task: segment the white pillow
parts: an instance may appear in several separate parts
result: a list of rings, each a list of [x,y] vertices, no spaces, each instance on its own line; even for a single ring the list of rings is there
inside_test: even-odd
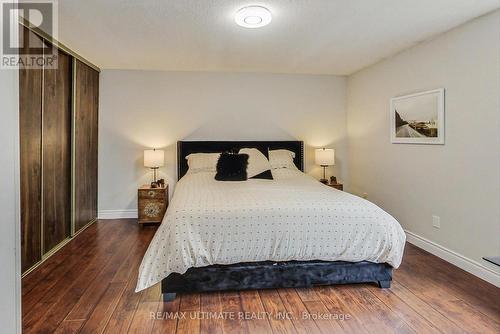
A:
[[[186,158],[189,168],[188,172],[192,173],[207,172],[216,172],[216,168],[218,160],[220,156],[220,153],[193,153],[186,156]]]
[[[277,150],[269,150],[269,161],[273,169],[284,168],[297,169],[296,165],[294,164],[293,160],[295,156],[295,153],[288,150],[283,149],[279,149]]]
[[[247,177],[250,178],[262,173],[266,171],[271,169],[271,165],[270,165],[269,161],[262,152],[255,148],[243,148],[239,150],[239,154],[246,154],[249,156],[247,170]]]

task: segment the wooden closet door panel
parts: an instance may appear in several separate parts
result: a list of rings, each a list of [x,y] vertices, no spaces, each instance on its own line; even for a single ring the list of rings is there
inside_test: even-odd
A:
[[[21,215],[21,267],[24,272],[41,260],[41,156],[42,134],[42,69],[26,69],[20,66],[19,73],[19,112],[20,132],[20,193]],[[24,36],[23,42],[25,46],[30,45],[42,48],[42,40],[26,28],[21,26]],[[29,50],[25,47],[24,53]]]
[[[71,213],[71,127],[72,57],[58,50],[58,69],[44,69],[43,131],[43,181],[42,185],[43,201],[43,235],[44,245],[43,250],[45,254],[70,235]]]
[[[75,105],[74,123],[75,129],[75,179],[74,183],[75,189],[75,233],[91,221],[97,218],[97,185],[98,171],[97,167],[98,149],[98,104],[99,82],[99,73],[85,64],[76,60]]]

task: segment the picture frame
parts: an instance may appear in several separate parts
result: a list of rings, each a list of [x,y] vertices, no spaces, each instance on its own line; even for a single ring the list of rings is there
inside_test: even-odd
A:
[[[445,91],[443,87],[438,89],[430,90],[391,98],[390,103],[390,133],[391,143],[414,144],[431,144],[443,145],[445,141]]]

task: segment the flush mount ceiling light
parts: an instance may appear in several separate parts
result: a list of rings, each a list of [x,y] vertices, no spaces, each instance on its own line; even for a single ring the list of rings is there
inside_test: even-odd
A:
[[[271,12],[267,8],[260,6],[248,6],[242,8],[238,10],[235,16],[235,22],[239,25],[243,27],[250,28],[257,28],[265,26],[271,22],[272,18]]]

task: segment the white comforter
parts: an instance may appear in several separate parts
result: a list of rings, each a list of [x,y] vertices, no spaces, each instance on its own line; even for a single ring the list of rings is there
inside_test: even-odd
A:
[[[405,235],[400,225],[394,218],[374,204],[358,197],[326,186],[297,170],[281,169],[273,171],[274,180],[250,180],[243,182],[222,182],[214,180],[214,173],[187,174],[177,184],[175,194],[162,223],[155,235],[142,261],[136,291],[140,291],[159,282],[173,272],[182,274],[191,267],[200,267],[215,264],[227,264],[256,261],[320,260],[333,261],[369,261],[379,263],[387,263],[397,268],[401,263],[405,241]]]

